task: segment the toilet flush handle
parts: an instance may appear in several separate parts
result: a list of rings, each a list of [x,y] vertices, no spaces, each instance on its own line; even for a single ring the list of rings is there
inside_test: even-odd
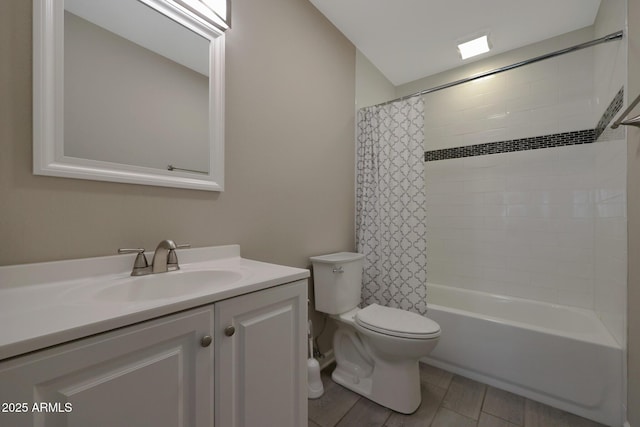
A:
[[[334,272],[332,273],[344,273],[343,267],[341,266],[337,267],[334,267],[332,271]]]

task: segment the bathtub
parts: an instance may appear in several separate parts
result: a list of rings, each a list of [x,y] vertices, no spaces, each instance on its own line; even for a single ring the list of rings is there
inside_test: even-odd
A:
[[[590,419],[612,426],[621,426],[623,422],[622,381],[623,353],[621,348],[594,313],[588,310],[431,284],[427,285],[428,308],[427,316],[440,324],[442,333],[439,343],[429,356],[423,359],[427,363]]]

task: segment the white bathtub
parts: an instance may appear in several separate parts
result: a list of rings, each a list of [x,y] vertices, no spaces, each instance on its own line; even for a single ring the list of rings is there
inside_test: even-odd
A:
[[[622,426],[622,380],[622,349],[593,312],[588,310],[472,291],[428,283],[428,317],[439,323],[442,329],[440,341],[434,351],[424,361],[438,367],[460,374],[611,426]]]

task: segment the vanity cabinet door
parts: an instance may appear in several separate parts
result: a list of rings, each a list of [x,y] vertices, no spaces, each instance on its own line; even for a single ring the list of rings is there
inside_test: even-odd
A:
[[[0,364],[0,426],[39,426],[108,427],[131,426],[139,427],[182,426],[212,427],[213,423],[213,346],[201,341],[203,337],[212,335],[213,313],[210,307],[188,311],[128,327],[5,361]]]
[[[223,427],[262,427],[267,426],[298,427],[307,425],[306,333],[307,329],[307,281],[304,280],[252,293],[215,303],[216,370],[215,374],[216,394],[215,425]]]

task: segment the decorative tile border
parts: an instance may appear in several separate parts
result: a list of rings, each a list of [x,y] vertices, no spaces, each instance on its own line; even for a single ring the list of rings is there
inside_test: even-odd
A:
[[[611,121],[620,110],[623,104],[624,92],[623,86],[614,97],[612,101],[603,114],[595,129],[591,129],[518,139],[501,141],[444,149],[428,151],[424,152],[424,161],[433,161],[485,155],[519,151],[523,151],[546,148],[571,145],[586,144],[595,142],[605,130]]]
[[[595,139],[597,140],[604,131],[615,116],[619,112],[623,105],[624,91],[624,87],[622,87],[615,96],[603,114],[598,123],[595,129]]]
[[[433,161],[458,158],[519,151],[538,149],[571,145],[593,143],[595,140],[595,130],[593,129],[561,133],[542,136],[495,142],[445,149],[425,151],[424,156],[424,161]]]

